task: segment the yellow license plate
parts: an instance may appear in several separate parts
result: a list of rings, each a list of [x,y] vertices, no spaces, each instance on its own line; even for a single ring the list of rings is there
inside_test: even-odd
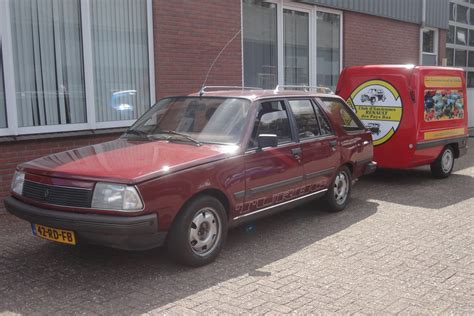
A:
[[[64,243],[72,245],[76,245],[76,240],[75,233],[72,231],[54,228],[41,225],[37,224],[32,224],[32,230],[34,235],[42,238],[54,241],[61,243]]]

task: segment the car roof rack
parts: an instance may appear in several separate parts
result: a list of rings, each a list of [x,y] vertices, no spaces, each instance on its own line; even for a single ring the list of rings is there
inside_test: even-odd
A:
[[[334,93],[329,87],[319,86],[296,85],[295,85],[277,85],[275,89],[276,92],[281,91],[285,89],[297,89],[295,90],[301,89],[304,91],[308,92],[312,90],[316,91],[317,93],[330,94],[334,94]]]
[[[262,88],[256,87],[235,86],[234,86],[204,86],[200,89],[199,94],[201,97],[205,92],[209,92],[205,90],[224,90],[222,89],[231,90],[262,90]]]

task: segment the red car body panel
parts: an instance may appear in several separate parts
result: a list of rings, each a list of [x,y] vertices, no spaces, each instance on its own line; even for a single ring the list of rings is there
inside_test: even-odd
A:
[[[394,120],[399,122],[398,127],[389,139],[381,143],[374,139],[374,159],[381,168],[408,168],[432,163],[437,158],[449,139],[454,139],[456,144],[459,138],[467,138],[467,109],[465,73],[463,69],[455,68],[396,65],[375,65],[371,66],[359,66],[346,68],[342,72],[335,92],[350,103],[355,103],[356,113],[365,123],[371,121],[370,116],[366,110],[360,110],[356,92],[372,81],[374,86],[381,87],[385,85],[393,87],[399,94],[402,104],[401,118]],[[462,118],[431,120],[425,119],[425,98],[427,93],[431,91],[436,92],[451,91],[458,90],[463,99],[464,107],[464,114]],[[374,111],[380,109],[378,102],[376,98],[371,109],[366,101],[368,109]],[[426,142],[440,141],[438,146],[426,147]],[[466,146],[465,139],[459,145]],[[383,122],[386,118],[381,118],[378,122]],[[456,78],[451,82],[449,78]]]
[[[113,141],[84,147],[43,157],[26,163],[22,165],[23,169],[28,172],[62,178],[69,178],[95,181],[99,180],[109,182],[135,184],[157,176],[191,167],[224,158],[230,150],[229,146],[221,146],[205,145],[198,147],[187,144],[173,143],[166,141],[131,141],[124,139],[118,139]]]

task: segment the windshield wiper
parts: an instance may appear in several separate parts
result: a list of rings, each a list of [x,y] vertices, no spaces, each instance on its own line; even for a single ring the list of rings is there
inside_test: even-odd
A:
[[[185,134],[180,133],[175,131],[169,130],[159,130],[154,133],[159,134],[167,134],[179,136],[193,143],[197,146],[202,146],[202,143],[195,139]]]
[[[148,139],[149,137],[148,133],[141,130],[136,130],[137,129],[133,130],[129,130],[125,132],[125,135],[134,135],[138,136],[142,138]]]

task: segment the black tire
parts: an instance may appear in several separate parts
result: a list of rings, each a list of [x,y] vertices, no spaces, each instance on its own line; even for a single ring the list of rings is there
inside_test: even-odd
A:
[[[210,196],[199,196],[188,203],[177,216],[168,235],[166,246],[170,254],[174,260],[182,264],[195,267],[203,266],[214,261],[219,254],[225,242],[227,235],[227,217],[225,208],[219,200]],[[217,232],[214,242],[209,241],[209,245],[201,246],[199,242],[208,240],[213,234],[213,227]],[[217,229],[214,228],[213,218],[217,223]],[[192,242],[192,229],[196,238]],[[204,222],[199,224],[200,219]],[[199,227],[195,226],[198,222]]]
[[[345,165],[339,169],[331,182],[327,192],[323,198],[325,206],[325,210],[329,212],[338,212],[344,210],[349,200],[352,187],[352,179],[350,170]],[[345,178],[345,182],[347,186],[347,189],[345,189],[345,198],[341,200],[337,197],[336,192],[336,182],[340,182],[340,179],[338,178],[341,174]],[[341,189],[340,184],[342,183],[338,183],[339,189]]]
[[[434,162],[430,166],[432,174],[435,178],[441,179],[449,177],[452,172],[454,165],[454,161],[455,157],[454,154],[454,150],[452,146],[448,145],[443,150]]]

